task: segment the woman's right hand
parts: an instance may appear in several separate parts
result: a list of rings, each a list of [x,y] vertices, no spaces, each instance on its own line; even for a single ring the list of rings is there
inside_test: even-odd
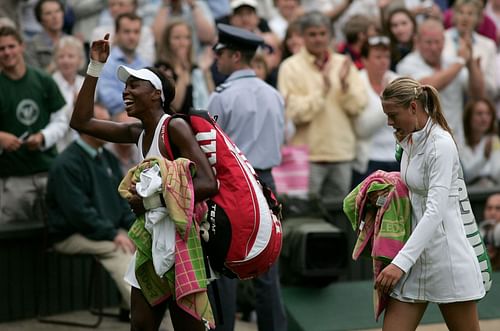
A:
[[[109,37],[109,33],[107,33],[104,37],[104,39],[98,40],[93,41],[91,46],[90,53],[90,58],[95,61],[102,62],[100,63],[105,63],[108,57],[110,52]]]

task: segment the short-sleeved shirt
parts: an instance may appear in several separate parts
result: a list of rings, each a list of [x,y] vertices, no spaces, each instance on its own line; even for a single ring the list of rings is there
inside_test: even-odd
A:
[[[256,76],[254,71],[249,69],[235,71],[229,76],[225,83],[221,84],[211,96],[209,100],[208,110],[211,115],[215,117],[219,126],[233,141],[245,155],[253,167],[257,169],[268,169],[280,164],[281,160],[280,147],[284,140],[284,102],[279,92]]]
[[[36,133],[45,128],[49,123],[51,114],[59,110],[65,105],[65,101],[55,81],[46,73],[28,66],[25,74],[20,80],[13,80],[0,72],[0,131],[7,132],[19,137],[27,133]],[[30,151],[23,145],[18,151],[10,152],[3,151],[0,155],[0,177],[23,176],[47,171],[56,154],[55,146],[43,151]]]

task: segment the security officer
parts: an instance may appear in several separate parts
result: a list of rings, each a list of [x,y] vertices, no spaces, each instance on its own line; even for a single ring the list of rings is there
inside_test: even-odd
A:
[[[284,103],[283,99],[278,91],[257,77],[255,73],[250,67],[250,63],[258,47],[264,44],[263,38],[246,30],[223,24],[218,24],[219,41],[213,48],[216,54],[217,68],[219,72],[229,76],[224,83],[220,85],[210,97],[209,101],[208,110],[211,115],[217,118],[217,123],[233,141],[245,155],[260,177],[266,184],[274,190],[274,182],[271,172],[272,167],[280,164],[281,160],[280,147],[284,139]],[[276,263],[267,273],[253,280],[256,294],[256,307],[258,326],[259,330],[266,331],[287,330],[287,323],[281,296],[278,269]],[[222,277],[216,281],[220,294],[223,319],[223,324],[218,323],[217,330],[232,331],[234,327],[236,308],[236,294],[237,280]]]

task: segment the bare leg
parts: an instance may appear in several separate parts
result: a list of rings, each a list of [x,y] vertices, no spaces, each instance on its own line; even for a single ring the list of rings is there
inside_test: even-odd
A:
[[[140,290],[132,286],[131,299],[131,331],[157,331],[160,325],[166,309],[168,300],[164,302],[155,306],[151,306],[147,301]]]
[[[383,331],[415,331],[427,307],[427,303],[410,303],[402,302],[393,298],[390,298],[385,312],[383,324]]]
[[[439,305],[440,310],[445,320],[446,324],[450,331],[480,331],[478,312],[477,311],[477,306],[475,301],[467,301],[465,302],[460,302],[447,304],[443,304]]]
[[[169,305],[170,316],[173,324],[174,330],[184,331],[182,330],[197,331],[205,331],[205,328],[202,322],[198,320],[188,313],[182,309],[172,300]]]

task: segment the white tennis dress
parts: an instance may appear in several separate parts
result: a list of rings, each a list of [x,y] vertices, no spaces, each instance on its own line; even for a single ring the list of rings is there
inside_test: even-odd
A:
[[[461,216],[457,183],[460,165],[456,146],[450,134],[429,119],[425,127],[404,139],[401,145],[404,151],[401,162],[401,177],[409,188],[412,208],[412,233],[408,241],[392,262],[406,272],[390,295],[402,301],[411,302],[427,301],[438,303],[446,303],[481,299],[485,294],[480,268],[474,251],[467,239]]]

